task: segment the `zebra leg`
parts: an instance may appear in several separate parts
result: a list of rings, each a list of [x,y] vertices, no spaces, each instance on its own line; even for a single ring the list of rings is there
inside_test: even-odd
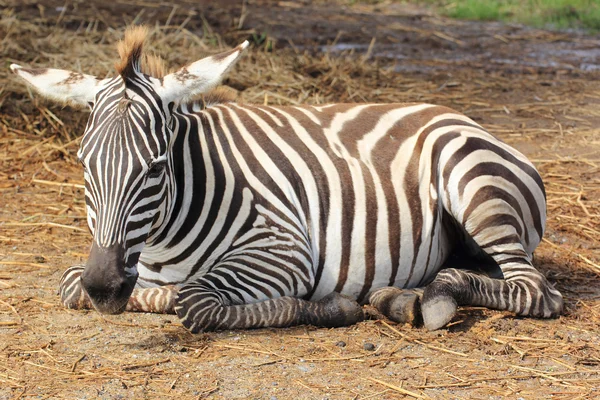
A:
[[[303,324],[308,324],[321,327],[337,327],[351,325],[364,319],[362,308],[355,300],[335,292],[330,294],[318,301],[313,302],[289,296],[285,296],[248,304],[233,304],[232,300],[235,296],[223,289],[218,291],[203,278],[195,283],[185,285],[180,290],[175,305],[175,311],[180,318],[183,325],[193,333],[204,331],[257,328],[268,327],[286,327]]]
[[[546,207],[543,183],[533,166],[489,142],[488,149],[495,149],[496,155],[489,152],[479,156],[470,155],[459,162],[457,152],[452,156],[450,164],[444,166],[444,174],[452,169],[449,175],[445,176],[444,191],[439,198],[448,217],[444,222],[446,235],[453,237],[469,258],[477,262],[489,259],[502,273],[502,279],[496,279],[467,270],[452,268],[443,269],[424,290],[421,307],[425,327],[431,330],[441,328],[450,321],[459,305],[481,306],[514,312],[518,315],[540,318],[551,318],[559,316],[563,308],[563,297],[532,264],[531,255],[541,240],[544,228]],[[466,145],[460,150],[471,151],[477,148]]]
[[[66,308],[71,309],[94,309],[89,297],[83,288],[80,279],[80,277],[84,270],[84,265],[76,265],[70,267],[62,274],[59,285],[59,292],[61,300],[61,304]]]
[[[178,293],[178,288],[172,285],[163,286],[150,288],[139,288],[134,289],[126,307],[126,311],[142,312],[146,312],[164,314],[175,314],[174,306]]]
[[[174,314],[174,303],[177,296],[177,288],[174,286],[162,286],[160,287],[139,289],[138,287],[134,290],[128,302],[126,310],[131,311],[147,312],[167,314]],[[84,265],[77,265],[69,268],[64,272],[60,280],[59,291],[62,305],[67,308],[72,309],[94,309],[90,299],[80,282],[80,277],[84,269]]]
[[[512,262],[500,265],[506,280],[495,279],[468,271],[451,268],[443,270],[438,274],[434,281],[425,288],[422,300],[422,312],[425,327],[430,330],[439,329],[448,323],[455,314],[458,305],[482,306],[494,309],[511,311],[519,315],[540,318],[554,318],[559,316],[562,311],[563,303],[562,296],[530,263],[522,262]]]
[[[394,287],[383,287],[372,292],[369,298],[369,303],[385,316],[394,322],[403,323],[409,323],[414,326],[422,324],[421,303],[421,298],[423,293],[423,289],[402,289]]]

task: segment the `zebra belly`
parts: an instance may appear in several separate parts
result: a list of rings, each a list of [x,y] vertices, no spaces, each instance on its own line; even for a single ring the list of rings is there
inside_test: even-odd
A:
[[[401,238],[398,263],[394,263],[389,256],[389,242],[379,242],[376,247],[374,257],[380,261],[370,265],[368,261],[369,257],[365,252],[355,252],[355,257],[351,259],[347,270],[347,277],[340,293],[362,301],[368,298],[368,293],[381,287],[392,286],[400,288],[411,288],[423,286],[433,280],[452,251],[454,242],[451,236],[442,223],[440,214],[437,219],[424,217],[424,224],[426,232],[421,235],[420,246],[415,246],[412,236]],[[346,274],[343,270],[343,265],[325,265],[311,300],[317,300],[334,291],[340,277]],[[336,252],[342,249],[331,249]]]

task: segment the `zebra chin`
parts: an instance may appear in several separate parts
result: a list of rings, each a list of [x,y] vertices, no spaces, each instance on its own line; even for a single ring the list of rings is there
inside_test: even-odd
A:
[[[115,300],[107,302],[97,302],[92,299],[92,304],[96,310],[102,314],[107,314],[114,315],[123,313],[126,309],[128,303],[129,297],[125,299],[120,301]]]

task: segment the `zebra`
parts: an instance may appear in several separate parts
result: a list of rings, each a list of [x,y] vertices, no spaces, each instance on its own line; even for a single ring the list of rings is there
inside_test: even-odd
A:
[[[60,300],[66,308],[93,309],[110,315],[128,311],[175,313],[190,332],[288,326],[307,324],[323,327],[349,326],[366,318],[362,306],[368,302],[391,321],[423,326],[432,331],[443,327],[455,316],[458,306],[481,306],[537,318],[557,318],[564,306],[562,296],[532,264],[532,254],[544,234],[546,215],[545,190],[540,176],[530,160],[464,115],[446,107],[429,104],[347,104],[276,106],[237,103],[216,86],[249,46],[247,41],[230,50],[204,58],[169,73],[160,58],[142,51],[148,32],[142,27],[129,28],[118,46],[117,76],[101,79],[90,75],[58,69],[31,69],[14,64],[9,67],[44,97],[89,108],[91,113],[77,154],[84,170],[87,223],[94,240],[86,264],[69,267],[60,279]]]

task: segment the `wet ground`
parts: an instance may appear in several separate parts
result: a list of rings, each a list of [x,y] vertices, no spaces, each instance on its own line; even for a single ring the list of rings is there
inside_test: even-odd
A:
[[[474,308],[462,309],[448,328],[433,332],[371,320],[352,327],[327,330],[304,327],[190,335],[173,316],[128,313],[104,318],[95,312],[63,310],[55,294],[60,276],[66,266],[84,261],[91,241],[85,227],[81,173],[74,156],[87,114],[34,100],[6,71],[0,71],[0,277],[0,398],[264,398],[268,399],[495,398],[597,398],[600,379],[600,200],[600,85],[598,81],[600,38],[579,33],[560,33],[494,23],[462,22],[443,18],[424,8],[393,3],[348,6],[326,1],[190,1],[152,3],[139,1],[3,1],[0,53],[8,61],[90,70],[99,74],[112,70],[112,42],[127,23],[142,22],[162,28],[155,48],[173,64],[181,64],[219,44],[233,45],[250,36],[255,46],[226,81],[244,100],[274,103],[350,101],[423,101],[447,105],[467,114],[530,157],[543,175],[548,195],[548,227],[545,239],[536,254],[536,265],[562,291],[566,300],[565,316],[549,321],[516,318],[510,314]]]
[[[73,30],[118,28],[127,23],[159,23],[176,27],[181,26],[199,35],[208,30],[217,32],[232,46],[238,38],[253,37],[255,42],[274,40],[274,49],[286,47],[337,54],[350,51],[373,58],[396,61],[395,69],[400,72],[434,73],[443,72],[464,66],[488,71],[499,70],[510,73],[545,72],[549,73],[598,71],[600,67],[600,38],[580,32],[553,32],[496,22],[462,21],[439,17],[432,10],[421,6],[395,2],[372,5],[345,6],[329,1],[238,1],[226,0],[216,3],[208,0],[149,3],[132,1],[100,2],[66,2],[57,0],[39,1],[4,1],[14,9],[22,19],[37,18],[42,15],[50,20],[57,20]]]

